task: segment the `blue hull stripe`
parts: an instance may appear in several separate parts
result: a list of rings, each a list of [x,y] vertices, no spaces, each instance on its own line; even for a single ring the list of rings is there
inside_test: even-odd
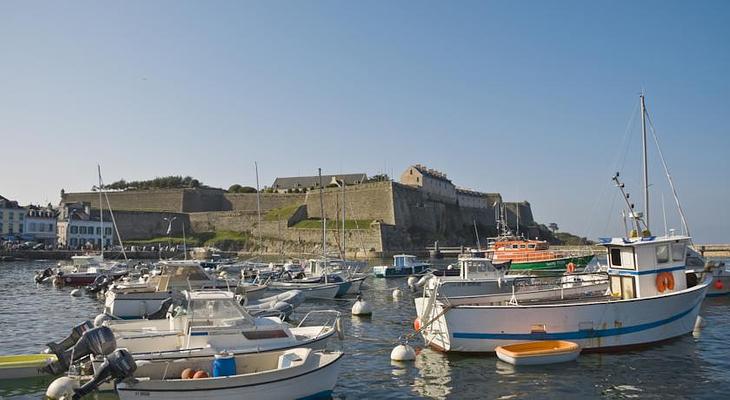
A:
[[[685,311],[665,319],[648,323],[631,326],[596,330],[582,330],[569,332],[549,333],[529,333],[525,334],[519,333],[477,333],[455,332],[452,337],[460,339],[480,339],[503,340],[558,340],[581,339],[587,339],[601,337],[615,336],[633,333],[655,328],[665,325],[680,319],[692,312],[702,301]]]
[[[676,267],[673,267],[642,271],[626,270],[615,268],[609,268],[608,273],[615,275],[625,275],[636,276],[653,274],[657,274],[663,272],[670,272],[680,270],[684,270],[687,268],[684,266],[680,266]]]

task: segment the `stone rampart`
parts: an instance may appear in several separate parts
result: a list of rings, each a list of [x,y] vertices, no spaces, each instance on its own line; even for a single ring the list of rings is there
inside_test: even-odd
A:
[[[305,194],[301,193],[293,194],[271,193],[260,193],[261,210],[264,212],[277,208],[300,204],[304,204],[305,200]],[[222,206],[221,210],[246,211],[257,211],[257,206],[256,193],[223,193]]]
[[[179,189],[171,189],[169,190],[150,190],[130,191],[108,192],[106,194],[113,210],[153,211],[172,212],[183,212],[183,191]],[[84,202],[91,203],[92,208],[99,208],[99,193],[95,192],[81,192],[77,193],[64,193],[61,198],[62,203]],[[104,198],[103,203],[103,208],[107,208],[106,200]]]
[[[344,203],[346,219],[351,220],[355,219],[360,220],[370,219],[375,220],[381,220],[387,224],[396,224],[393,212],[393,204],[392,181],[369,183],[345,187]],[[323,190],[324,213],[326,218],[330,219],[341,218],[343,204],[341,188],[327,188]],[[306,200],[307,211],[310,218],[322,218],[319,190],[314,190],[307,193]]]

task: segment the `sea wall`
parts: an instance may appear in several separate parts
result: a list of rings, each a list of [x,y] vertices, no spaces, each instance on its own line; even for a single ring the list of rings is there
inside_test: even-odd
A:
[[[395,224],[393,204],[392,181],[368,183],[346,187],[344,195],[344,203],[346,219],[351,220],[380,220],[387,224]],[[324,216],[329,219],[341,218],[343,204],[342,197],[342,188],[327,188],[323,190]],[[307,192],[305,201],[309,218],[322,218],[319,190]]]

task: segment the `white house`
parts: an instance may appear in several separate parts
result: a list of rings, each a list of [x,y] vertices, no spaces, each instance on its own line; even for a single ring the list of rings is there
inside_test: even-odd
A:
[[[56,211],[49,207],[41,207],[31,205],[27,207],[27,213],[25,217],[25,222],[24,235],[31,240],[48,245],[55,245],[57,237],[57,215]]]
[[[111,221],[105,219],[102,224],[98,215],[92,216],[89,203],[71,203],[64,204],[57,224],[58,238],[58,244],[73,249],[92,246],[99,249],[103,240],[104,246],[108,247],[114,244],[113,235],[113,225]]]

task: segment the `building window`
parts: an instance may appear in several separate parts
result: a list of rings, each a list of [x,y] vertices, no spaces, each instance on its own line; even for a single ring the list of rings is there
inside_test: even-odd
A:
[[[111,235],[112,233],[112,229],[110,227],[106,227],[105,230],[105,235]]]
[[[23,225],[21,224],[19,224],[18,228],[18,232],[21,233],[23,233]]]
[[[10,212],[9,215],[9,220],[13,220],[14,218],[14,213]]]
[[[30,230],[31,232],[35,232],[37,229],[37,224],[33,222],[33,223],[30,224]]]
[[[18,214],[19,220],[23,220],[24,218],[24,213],[20,213]]]
[[[71,226],[70,229],[70,233],[73,234],[78,234],[78,226]]]
[[[96,233],[97,235],[101,235],[101,227],[97,227],[96,229]]]
[[[71,246],[75,246],[79,243],[78,242],[76,238],[72,238],[70,242],[71,244]]]
[[[54,228],[52,223],[49,223],[48,226],[48,231],[50,232],[54,232]]]

